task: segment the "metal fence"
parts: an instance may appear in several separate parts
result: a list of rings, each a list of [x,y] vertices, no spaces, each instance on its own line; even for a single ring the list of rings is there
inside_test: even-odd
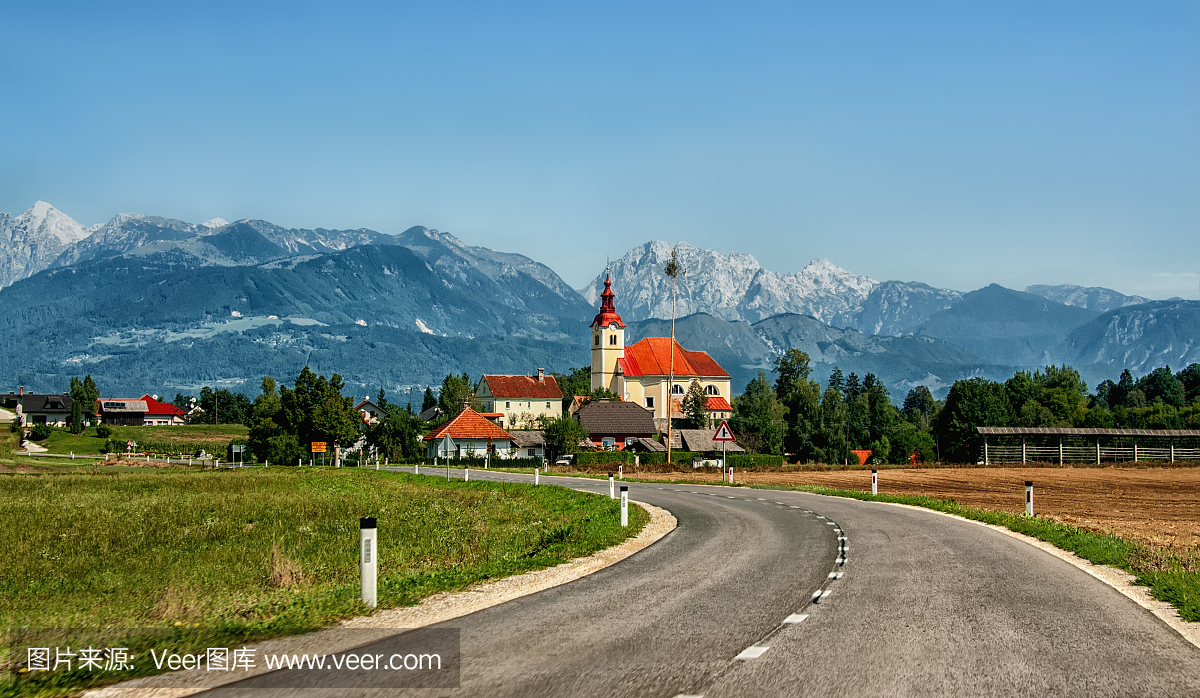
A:
[[[1100,464],[1108,462],[1115,463],[1200,461],[1200,448],[1173,446],[1158,446],[1152,447],[1136,445],[1129,446],[1075,445],[1064,444],[1052,446],[1026,444],[1014,445],[985,444],[980,458],[984,464],[1006,464],[1035,462]]]

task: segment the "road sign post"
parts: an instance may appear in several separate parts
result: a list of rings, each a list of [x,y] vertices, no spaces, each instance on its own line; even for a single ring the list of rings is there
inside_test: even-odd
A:
[[[716,432],[713,437],[713,441],[719,441],[722,445],[722,480],[725,481],[727,469],[726,462],[726,446],[727,442],[734,441],[733,435],[728,425],[727,421],[723,420],[720,424]],[[729,481],[732,482],[731,476]]]
[[[621,527],[627,527],[628,523],[628,486],[620,486],[620,493],[621,497],[620,502],[620,509]]]
[[[442,445],[445,452],[446,465],[446,476],[447,482],[450,478],[449,473],[449,459],[451,451],[454,449],[455,445],[449,434],[446,434],[442,442]]]

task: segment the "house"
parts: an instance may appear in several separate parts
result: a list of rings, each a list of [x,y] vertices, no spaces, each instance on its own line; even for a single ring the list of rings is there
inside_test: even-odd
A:
[[[387,412],[371,401],[369,397],[366,398],[354,408],[361,413],[363,422],[369,425],[377,424],[387,416]]]
[[[583,406],[575,416],[588,431],[593,446],[609,450],[623,450],[641,438],[649,439],[657,434],[652,412],[634,403],[615,400],[594,400]]]
[[[70,420],[73,402],[69,394],[25,394],[22,388],[20,393],[10,393],[0,397],[0,408],[12,412],[22,427],[42,423],[57,427],[67,427]],[[92,418],[92,409],[84,408],[82,418],[85,423]]]
[[[158,400],[156,396],[147,394],[139,398],[103,398],[98,401],[100,419],[104,424],[122,426],[173,426],[185,424],[188,413],[172,404]]]
[[[487,419],[482,415],[469,407],[424,437],[427,458],[462,457],[483,457],[490,452],[500,458],[508,458],[514,451],[513,436]],[[448,434],[453,443],[454,452],[447,454],[444,449],[443,441]]]
[[[435,405],[421,412],[417,417],[421,422],[429,422],[438,420],[443,416],[443,412],[439,406]]]
[[[718,454],[722,452],[722,443],[712,440],[716,430],[704,429],[699,430],[689,429],[679,429],[673,431],[673,436],[678,435],[679,445],[672,444],[673,448],[681,448],[681,450],[712,454]],[[733,442],[725,442],[725,453],[745,453],[744,449]]]
[[[626,401],[642,405],[659,418],[682,416],[682,401],[692,380],[698,381],[707,396],[706,407],[712,420],[726,419],[731,416],[731,376],[704,351],[687,351],[674,339],[650,336],[630,346],[625,346],[625,325],[615,309],[611,280],[606,277],[601,306],[591,325],[592,339],[591,389],[606,388]]]
[[[501,415],[495,419],[502,428],[517,429],[531,427],[540,417],[545,420],[556,419],[561,416],[563,395],[554,377],[545,375],[544,369],[538,368],[536,376],[518,375],[483,375],[475,390],[475,400],[481,404],[483,413]]]
[[[544,437],[543,431],[537,430],[530,430],[526,431],[516,431],[510,432],[513,439],[513,443],[517,450],[516,457],[525,458],[545,458]]]

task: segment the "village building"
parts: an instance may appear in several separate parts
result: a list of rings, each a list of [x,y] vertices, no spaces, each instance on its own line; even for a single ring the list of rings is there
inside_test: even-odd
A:
[[[354,408],[361,413],[364,424],[373,425],[377,424],[382,420],[386,418],[387,414],[385,410],[377,405],[367,397]]]
[[[73,406],[73,401],[69,394],[40,394],[24,393],[23,387],[20,393],[11,392],[0,398],[0,408],[12,413],[21,426],[27,426],[35,424],[46,424],[56,427],[66,427],[69,423]],[[82,419],[86,424],[93,417],[91,406],[83,406]]]
[[[186,424],[187,412],[170,403],[160,401],[147,393],[140,398],[103,398],[98,401],[99,409],[98,416],[104,424],[119,426],[174,426]]]
[[[483,375],[475,390],[475,400],[482,408],[483,415],[495,420],[502,429],[527,429],[536,425],[539,419],[546,421],[559,418],[562,412],[563,395],[554,376],[545,376],[545,371],[539,367],[536,376],[518,375]]]
[[[600,399],[592,401],[580,408],[575,417],[587,429],[591,443],[594,447],[606,450],[622,450],[637,443],[639,439],[652,439],[657,433],[652,412],[632,402]]]
[[[540,430],[528,430],[526,431],[516,431],[510,432],[513,439],[514,446],[517,450],[516,457],[523,458],[545,458],[544,432]]]
[[[606,276],[601,306],[591,325],[591,389],[605,388],[626,401],[645,407],[656,419],[683,417],[682,402],[692,381],[698,381],[705,393],[709,420],[716,422],[732,416],[730,375],[704,351],[688,351],[672,338],[648,337],[630,346],[625,346],[625,326],[615,308],[611,280]]]
[[[472,457],[483,458],[489,453],[498,458],[507,458],[516,452],[513,435],[501,428],[474,410],[468,407],[462,410],[459,414],[424,437],[427,458],[462,457]],[[453,451],[448,454],[444,451],[443,443],[447,434],[453,442]]]

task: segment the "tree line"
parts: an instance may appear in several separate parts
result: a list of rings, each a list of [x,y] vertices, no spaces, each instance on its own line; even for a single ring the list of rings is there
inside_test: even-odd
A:
[[[974,462],[983,444],[976,427],[989,426],[1180,429],[1200,428],[1200,364],[1192,364],[1175,374],[1165,365],[1137,379],[1126,369],[1116,382],[1106,379],[1091,393],[1077,370],[1065,365],[1016,373],[1004,383],[977,378],[955,381],[945,400],[935,400],[925,385],[910,389],[899,407],[895,405],[886,386],[873,374],[847,376],[836,366],[824,387],[812,377],[809,355],[792,348],[773,361],[773,383],[763,370],[748,383],[743,394],[735,398],[731,425],[741,445],[753,452],[787,455],[798,462],[852,463],[852,450],[870,450],[878,463],[921,461]]]

